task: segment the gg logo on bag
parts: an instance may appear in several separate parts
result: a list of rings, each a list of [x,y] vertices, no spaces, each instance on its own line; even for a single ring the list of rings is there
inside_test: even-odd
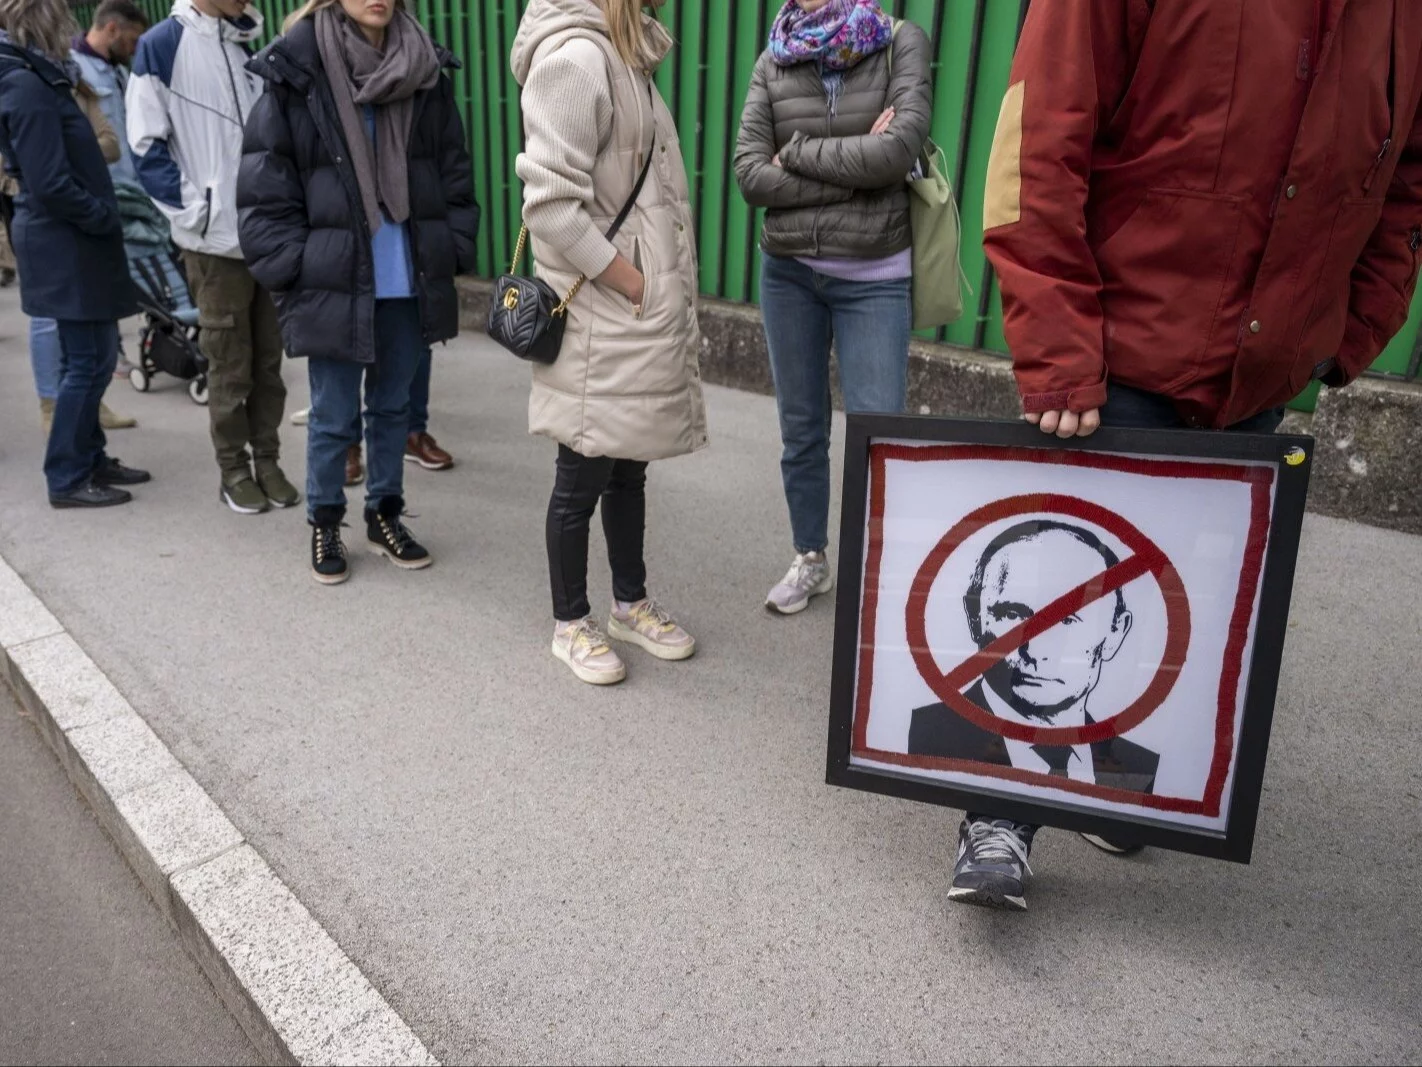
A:
[[[506,289],[503,298],[503,306],[508,310],[513,311],[518,307],[519,299],[519,295],[517,289],[512,286]]]

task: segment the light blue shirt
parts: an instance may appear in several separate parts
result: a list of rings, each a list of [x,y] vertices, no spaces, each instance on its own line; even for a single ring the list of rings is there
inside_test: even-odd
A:
[[[108,167],[115,183],[123,182],[138,185],[138,178],[127,134],[125,99],[126,78],[121,69],[103,59],[74,49],[69,55],[78,63],[83,79],[98,96],[100,109],[114,130],[120,143],[120,159]]]
[[[381,211],[382,223],[372,236],[372,250],[376,299],[401,299],[414,297],[412,261],[407,223],[396,224],[387,216],[382,205]],[[362,108],[366,129],[374,145],[376,136],[375,115],[373,106],[367,105]]]

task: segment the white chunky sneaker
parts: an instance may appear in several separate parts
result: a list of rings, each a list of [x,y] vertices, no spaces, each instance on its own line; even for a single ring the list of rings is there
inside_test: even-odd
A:
[[[787,615],[801,612],[807,607],[811,597],[829,592],[834,586],[834,578],[825,553],[799,553],[782,581],[770,590],[765,603],[767,608]]]
[[[592,616],[563,627],[556,628],[551,648],[554,656],[565,663],[580,680],[595,685],[611,685],[624,681],[626,674],[625,666]]]
[[[631,605],[625,613],[614,606],[609,620],[608,633],[612,639],[635,644],[656,657],[665,660],[685,660],[695,652],[695,641],[655,600],[650,597]]]

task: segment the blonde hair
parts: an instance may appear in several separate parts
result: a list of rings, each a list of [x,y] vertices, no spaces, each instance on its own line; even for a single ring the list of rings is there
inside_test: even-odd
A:
[[[654,60],[643,17],[644,11],[655,18],[655,11],[662,6],[665,0],[597,0],[607,22],[609,30],[609,36],[616,50],[625,63],[637,69],[644,69]]]
[[[0,24],[17,45],[37,51],[62,64],[69,58],[71,40],[79,31],[79,27],[66,0],[0,0]]]
[[[283,33],[289,32],[295,24],[303,19],[312,17],[319,11],[325,8],[337,5],[340,0],[306,0],[306,2],[286,16],[281,27]]]

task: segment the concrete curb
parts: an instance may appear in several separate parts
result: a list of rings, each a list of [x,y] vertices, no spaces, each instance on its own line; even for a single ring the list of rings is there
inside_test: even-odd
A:
[[[1422,384],[1366,377],[1344,390],[1323,389],[1315,416],[1293,411],[1287,413],[1284,430],[1315,435],[1320,463],[1311,481],[1308,508],[1314,512],[1422,535],[1422,402]],[[910,350],[908,411],[916,413],[969,417],[1016,418],[1020,412],[1019,399],[1007,359],[950,345],[914,341]],[[760,316],[756,307],[703,297],[699,306],[702,335],[700,366],[706,382],[764,394],[774,393]],[[463,326],[483,331],[492,283],[481,278],[459,279]]]
[[[0,672],[39,726],[70,777],[262,1056],[273,1064],[438,1064],[425,1047],[133,708],[12,568],[0,557]]]

